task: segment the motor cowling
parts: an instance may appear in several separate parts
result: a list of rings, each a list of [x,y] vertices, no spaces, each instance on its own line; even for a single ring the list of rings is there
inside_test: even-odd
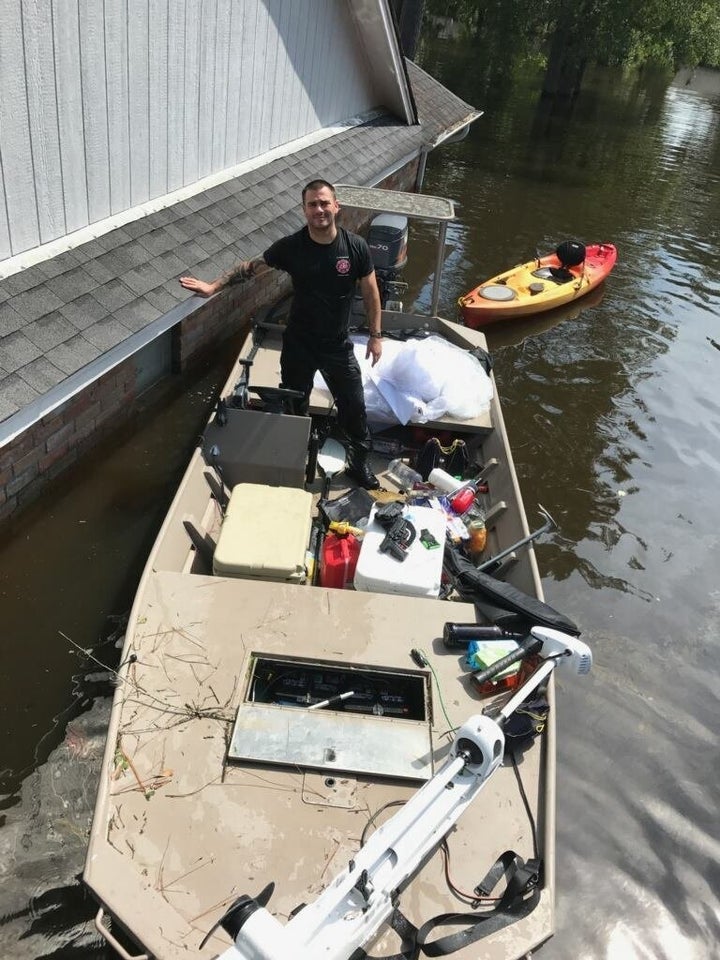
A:
[[[389,214],[383,214],[372,219],[368,233],[367,239],[376,272],[392,279],[405,267],[407,260],[408,228],[408,221],[406,217]]]

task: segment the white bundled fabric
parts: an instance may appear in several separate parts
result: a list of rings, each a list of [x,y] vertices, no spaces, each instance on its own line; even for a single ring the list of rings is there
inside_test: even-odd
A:
[[[488,409],[493,395],[492,381],[476,357],[436,335],[432,335],[424,339],[404,341],[384,340],[382,358],[374,368],[365,357],[367,338],[355,338],[355,352],[361,367],[368,419],[373,423],[392,424],[421,423],[442,418],[446,414],[461,420],[476,418]],[[315,385],[321,389],[328,389],[319,374]]]
[[[435,419],[444,414],[465,420],[476,417],[488,408],[492,397],[492,383],[479,361],[466,350],[453,345],[441,337],[433,335],[421,340],[407,341],[388,365],[381,363],[370,373],[381,391],[381,382],[388,382],[402,395],[417,398],[428,407],[428,414],[424,419]]]

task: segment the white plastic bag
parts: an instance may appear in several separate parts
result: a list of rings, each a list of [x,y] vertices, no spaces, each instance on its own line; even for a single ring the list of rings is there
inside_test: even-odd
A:
[[[487,409],[492,398],[492,382],[477,358],[435,334],[424,339],[407,341],[387,359],[383,354],[383,360],[369,373],[382,394],[383,384],[388,383],[398,393],[413,400],[416,409],[410,419],[413,423],[438,419],[447,414],[459,419],[470,419],[478,416]]]
[[[365,357],[366,338],[355,338],[355,353],[361,367],[368,419],[372,423],[420,423],[440,419],[446,414],[462,420],[477,417],[488,408],[492,397],[492,381],[478,360],[466,351],[434,334],[424,339],[404,341],[384,340],[382,358],[374,368]],[[325,387],[319,373],[316,378],[316,387]]]

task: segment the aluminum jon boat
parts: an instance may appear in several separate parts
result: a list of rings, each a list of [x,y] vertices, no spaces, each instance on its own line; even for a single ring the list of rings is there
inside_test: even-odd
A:
[[[496,392],[486,410],[465,420],[446,413],[417,427],[385,428],[374,437],[373,465],[387,492],[357,491],[337,470],[316,478],[312,440],[330,418],[333,402],[319,389],[312,394],[311,417],[293,417],[271,409],[278,399],[280,330],[270,322],[249,335],[162,525],[139,584],[122,652],[84,877],[99,905],[96,927],[121,957],[337,960],[451,954],[461,960],[513,960],[528,956],[553,933],[555,873],[555,666],[580,674],[589,670],[589,653],[544,602],[530,534]],[[427,483],[416,486],[413,501],[396,481],[398,450],[415,449],[433,435],[446,446],[461,439],[469,452],[468,473],[483,475],[487,543],[480,564],[443,540],[453,521]],[[396,298],[382,317],[387,338],[435,335],[467,352],[484,347],[484,335],[436,316],[445,228],[455,214],[451,200],[355,187],[340,187],[342,207],[433,222],[438,226],[439,247],[431,316],[406,313]],[[354,579],[342,590],[310,572],[314,541],[332,518],[365,527]],[[490,697],[466,663],[466,645],[474,636],[511,642],[507,660],[521,664],[515,683],[492,679]],[[390,555],[361,507],[372,512],[393,503],[406,533],[414,519],[418,533],[403,559]],[[544,698],[549,706],[519,747],[509,750],[511,720],[524,712],[527,698]],[[250,358],[257,407],[246,401]]]

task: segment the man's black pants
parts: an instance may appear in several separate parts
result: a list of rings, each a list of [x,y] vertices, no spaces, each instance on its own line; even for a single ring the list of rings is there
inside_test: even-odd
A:
[[[305,400],[291,404],[291,413],[307,415],[314,374],[320,370],[336,403],[339,425],[346,435],[352,447],[359,452],[369,448],[369,436],[360,367],[353,351],[353,345],[350,340],[328,341],[306,338],[288,329],[284,335],[281,357],[281,387],[302,391]]]

